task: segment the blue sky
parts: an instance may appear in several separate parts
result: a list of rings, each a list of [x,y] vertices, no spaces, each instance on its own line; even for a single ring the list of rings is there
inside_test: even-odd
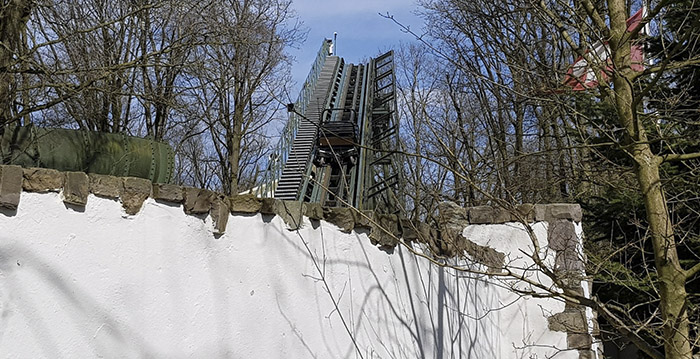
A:
[[[349,63],[359,63],[368,58],[398,47],[399,42],[409,42],[413,40],[412,36],[402,32],[398,26],[390,20],[381,17],[379,13],[392,15],[400,22],[410,26],[412,30],[420,34],[421,22],[413,13],[416,9],[415,0],[293,0],[292,6],[296,11],[300,19],[309,31],[306,42],[298,49],[291,49],[289,53],[296,58],[292,69],[293,77],[297,84],[296,89],[298,89],[308,73],[315,56],[324,38],[332,38],[334,32],[338,32],[337,45],[337,55],[342,57]]]

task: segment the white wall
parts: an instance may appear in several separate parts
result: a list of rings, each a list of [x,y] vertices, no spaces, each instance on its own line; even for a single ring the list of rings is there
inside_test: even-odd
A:
[[[65,207],[57,193],[24,193],[17,212],[0,211],[0,357],[7,358],[187,358],[550,358],[579,358],[576,351],[557,352],[566,346],[566,333],[548,331],[546,315],[563,311],[565,304],[552,300],[519,298],[506,288],[508,283],[437,267],[399,247],[391,255],[371,245],[366,233],[342,233],[333,225],[323,222],[315,229],[309,221],[299,232],[289,231],[278,217],[231,215],[225,235],[214,237],[210,219],[185,215],[182,208],[148,199],[137,216],[126,216],[119,202],[90,195],[85,211]],[[470,239],[514,254],[530,242],[524,231],[514,224],[497,225],[471,225],[464,230]],[[546,245],[546,223],[535,224],[536,232]]]

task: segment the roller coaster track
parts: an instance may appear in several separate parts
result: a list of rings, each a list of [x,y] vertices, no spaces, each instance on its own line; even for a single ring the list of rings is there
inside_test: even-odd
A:
[[[275,192],[275,198],[289,200],[297,199],[306,174],[309,161],[317,136],[321,113],[326,106],[327,98],[331,83],[337,75],[336,70],[338,59],[337,57],[329,57],[324,64],[308,105],[307,110],[303,115],[303,121],[299,124],[298,131],[295,136],[292,143],[291,151],[285,164]]]
[[[346,64],[344,60],[329,53],[331,42],[325,39],[297,102],[289,105],[290,119],[284,130],[279,144],[270,158],[263,185],[258,188],[257,194],[264,197],[320,203],[328,207],[352,206],[384,213],[396,213],[401,205],[399,192],[401,180],[397,157],[398,141],[398,122],[396,114],[396,98],[393,51],[388,52],[363,64]]]

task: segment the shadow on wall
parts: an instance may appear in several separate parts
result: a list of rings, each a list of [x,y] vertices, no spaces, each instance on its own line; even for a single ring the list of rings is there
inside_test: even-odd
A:
[[[91,343],[95,357],[108,352],[114,357],[163,357],[150,348],[137,331],[112,317],[107,309],[101,306],[74,282],[67,280],[68,276],[55,270],[44,260],[20,245],[0,245],[0,304],[1,308],[0,321],[0,342],[4,341],[8,324],[13,321],[24,320],[32,324],[25,326],[30,329],[33,339],[28,343],[29,338],[24,338],[17,343],[37,346],[45,356],[51,358],[60,357],[62,352],[54,335],[58,333],[53,326],[57,323],[45,323],[41,310],[54,310],[63,312],[68,321],[61,324],[67,328],[77,328],[84,342]],[[39,303],[35,302],[36,297],[29,286],[44,286],[56,295],[51,298],[40,298],[45,301],[55,300],[50,304],[45,302]]]
[[[17,214],[17,210],[15,209],[10,209],[3,207],[0,206],[0,215],[2,215],[8,217],[12,217],[16,215]]]
[[[381,310],[378,317],[366,322],[380,338],[387,353],[380,353],[380,356],[391,354],[401,357],[432,358],[499,358],[498,311],[490,312],[492,308],[499,306],[493,294],[482,289],[483,283],[481,279],[459,273],[452,269],[432,265],[416,256],[407,253],[404,248],[398,246],[390,261],[391,268],[375,268],[383,266],[372,263],[367,252],[367,246],[362,246],[365,262],[363,266],[369,273],[365,287],[371,287],[357,315],[360,319],[366,310],[373,311],[377,308]],[[410,335],[414,348],[406,348],[402,343],[408,342],[400,336]],[[387,277],[378,272],[389,272],[394,282],[382,281],[381,277]],[[377,322],[391,324],[384,326],[373,324]],[[358,236],[356,241],[360,242],[364,239]]]
[[[329,245],[321,234],[321,243],[312,248],[302,235],[290,241],[297,251],[318,264],[317,270],[304,274],[323,287],[324,275],[332,274],[338,283],[338,276],[345,276],[342,288],[325,287],[315,300],[331,300],[338,304],[338,309],[328,314],[327,318],[343,315],[351,338],[343,357],[354,357],[356,351],[367,357],[432,358],[498,358],[501,334],[498,329],[499,315],[498,310],[502,305],[491,291],[484,290],[485,280],[429,264],[399,247],[392,255],[382,255],[383,261],[378,262],[376,253],[367,252],[380,250],[369,243],[365,232],[361,230],[347,236],[354,236],[354,245],[362,251],[363,261],[351,261],[340,255],[327,253]],[[292,320],[277,299],[277,309],[301,344],[313,358],[317,354],[306,341]],[[332,344],[326,341],[326,348],[332,353]]]
[[[383,261],[377,261],[377,253],[367,253],[380,250],[369,243],[366,231],[360,230],[347,235],[355,238],[349,244],[361,249],[362,261],[347,259],[340,243],[326,243],[323,224],[317,231],[321,232],[320,243],[310,243],[302,234],[290,232],[278,234],[289,236],[286,244],[293,246],[296,253],[319,266],[302,275],[323,289],[316,292],[315,301],[334,301],[338,308],[328,313],[318,313],[327,320],[343,315],[348,332],[346,348],[342,357],[355,357],[358,351],[364,357],[429,358],[502,358],[505,351],[508,358],[512,356],[513,343],[502,343],[503,334],[499,329],[502,324],[500,310],[513,303],[502,303],[494,290],[495,284],[487,282],[487,278],[433,265],[398,246],[392,255],[382,254]],[[277,313],[282,316],[295,337],[310,357],[318,357],[318,349],[308,342],[282,302],[276,297]],[[336,352],[337,338],[323,338],[327,352]],[[333,276],[333,281],[326,288],[323,279],[327,276]],[[519,354],[527,358],[526,350]],[[501,345],[506,345],[508,350],[502,350]],[[331,325],[341,325],[338,320]],[[330,253],[338,248],[339,253]]]

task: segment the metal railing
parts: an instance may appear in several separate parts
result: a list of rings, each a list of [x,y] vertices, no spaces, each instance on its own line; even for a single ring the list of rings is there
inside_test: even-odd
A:
[[[325,39],[322,44],[318,52],[315,60],[298,96],[294,106],[295,111],[290,111],[288,121],[281,133],[279,142],[270,155],[267,168],[263,175],[262,184],[253,191],[258,197],[273,197],[278,183],[285,165],[291,151],[293,142],[297,134],[301,118],[297,113],[304,114],[307,108],[323,67],[328,56],[331,44],[331,40]]]

